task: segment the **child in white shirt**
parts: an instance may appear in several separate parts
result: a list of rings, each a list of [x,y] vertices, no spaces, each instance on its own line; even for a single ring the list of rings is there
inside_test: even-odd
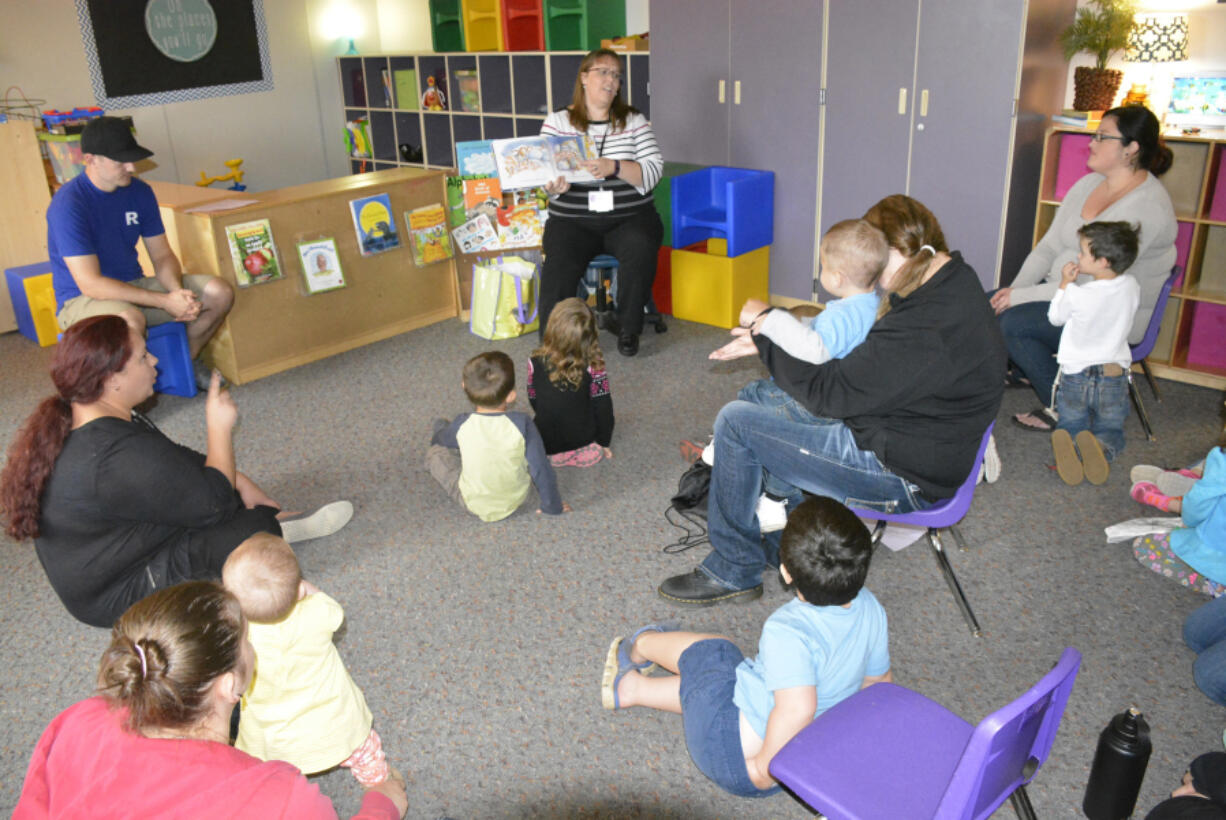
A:
[[[1061,284],[1050,305],[1047,318],[1054,326],[1064,326],[1057,354],[1059,370],[1055,391],[1058,422],[1051,439],[1059,476],[1070,485],[1079,484],[1084,478],[1097,485],[1106,482],[1110,462],[1125,448],[1123,425],[1128,409],[1127,371],[1133,361],[1127,339],[1139,303],[1140,291],[1135,278],[1124,273],[1136,258],[1139,240],[1138,229],[1125,222],[1091,222],[1079,229],[1080,251],[1077,260],[1064,266]],[[1074,283],[1079,275],[1092,277],[1092,281],[1079,285]]]

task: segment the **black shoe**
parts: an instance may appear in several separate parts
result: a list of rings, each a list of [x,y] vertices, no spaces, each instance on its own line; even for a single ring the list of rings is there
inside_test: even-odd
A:
[[[712,579],[699,569],[695,569],[691,573],[670,577],[659,586],[658,593],[661,597],[675,603],[700,606],[709,606],[726,602],[734,602],[745,603],[760,598],[764,592],[762,584],[740,590],[730,590]]]
[[[620,322],[615,313],[611,310],[596,312],[596,320],[598,329],[604,330],[616,335],[620,335],[621,329]]]
[[[619,335],[617,346],[618,352],[622,355],[628,357],[633,357],[639,352],[639,337],[637,334],[623,333]]]

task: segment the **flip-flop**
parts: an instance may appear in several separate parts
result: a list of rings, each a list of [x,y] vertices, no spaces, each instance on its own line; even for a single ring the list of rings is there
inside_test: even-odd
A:
[[[1108,480],[1110,467],[1097,439],[1090,430],[1082,430],[1075,436],[1075,443],[1080,454],[1086,480],[1095,485],[1102,485]]]
[[[613,640],[607,653],[602,676],[601,695],[603,709],[615,711],[621,709],[617,690],[621,680],[626,674],[636,670],[631,667],[620,667],[619,658],[623,639],[619,636]]]
[[[630,651],[641,635],[646,631],[665,632],[677,631],[678,627],[676,623],[667,622],[660,624],[650,624],[642,627],[633,633],[630,638],[621,642],[619,646],[618,655],[619,669],[633,669],[646,676],[658,668],[656,663],[652,661],[647,661],[640,663],[636,663],[631,660],[629,655]]]
[[[1056,463],[1056,469],[1060,477],[1067,485],[1074,486],[1079,485],[1085,477],[1082,461],[1078,456],[1073,439],[1067,430],[1057,429],[1051,433],[1052,448]]]
[[[1011,419],[1013,425],[1027,431],[1036,432],[1052,432],[1056,427],[1058,420],[1055,416],[1048,408],[1040,407],[1027,413],[1014,415]],[[1043,421],[1047,426],[1024,423],[1020,418],[1027,415],[1036,417]]]

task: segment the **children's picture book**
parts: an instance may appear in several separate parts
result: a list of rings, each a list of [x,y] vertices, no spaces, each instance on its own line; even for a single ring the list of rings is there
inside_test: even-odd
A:
[[[322,238],[298,243],[297,248],[308,294],[314,294],[339,289],[346,286],[334,238]]]
[[[398,69],[393,71],[395,98],[395,107],[404,110],[418,110],[419,106],[417,79],[417,73],[415,69]]]
[[[497,227],[500,247],[505,248],[536,247],[542,245],[543,233],[543,225],[538,209],[534,203],[526,203],[514,207],[499,220]]]
[[[362,255],[367,256],[391,250],[400,246],[400,239],[396,229],[396,222],[393,218],[389,195],[382,193],[350,201],[349,205],[353,219],[359,247]]]
[[[475,140],[471,141],[460,141],[455,144],[457,168],[461,177],[479,177],[484,178],[497,177],[498,173],[491,140]]]
[[[380,69],[381,79],[384,96],[383,100],[384,106],[389,109],[393,107],[392,84],[391,75],[389,69],[385,67]]]
[[[363,118],[346,122],[346,145],[349,156],[357,158],[368,158],[372,156],[368,121]]]
[[[479,100],[479,87],[478,74],[475,69],[457,69],[454,74],[459,91],[459,111],[478,113],[480,109]]]
[[[229,226],[225,230],[234,266],[236,281],[241,288],[282,278],[283,274],[272,236],[270,222],[266,219]]]
[[[492,144],[503,190],[512,190],[543,185],[561,176],[570,182],[593,182],[597,179],[579,166],[581,162],[595,155],[595,148],[589,136],[543,136],[496,140]]]
[[[442,205],[435,204],[418,208],[404,214],[409,235],[409,239],[416,265],[422,266],[452,258],[454,254],[446,223],[446,215]]]
[[[495,249],[499,247],[499,241],[498,236],[489,217],[481,214],[453,230],[452,234],[460,253],[469,254],[488,249]]]

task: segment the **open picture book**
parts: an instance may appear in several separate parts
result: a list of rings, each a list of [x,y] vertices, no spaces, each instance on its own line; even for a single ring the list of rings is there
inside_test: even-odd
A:
[[[512,190],[541,186],[559,177],[571,182],[594,182],[597,178],[581,168],[581,161],[595,157],[595,147],[588,136],[564,136],[542,135],[535,137],[526,137],[492,141],[492,145],[502,190]]]

